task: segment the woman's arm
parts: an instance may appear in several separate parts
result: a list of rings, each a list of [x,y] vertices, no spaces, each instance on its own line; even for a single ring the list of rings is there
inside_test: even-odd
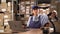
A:
[[[29,27],[30,22],[31,18],[31,16],[30,16],[27,23],[27,27]]]
[[[41,15],[41,25],[43,26],[48,22],[49,24],[49,20],[47,15]]]

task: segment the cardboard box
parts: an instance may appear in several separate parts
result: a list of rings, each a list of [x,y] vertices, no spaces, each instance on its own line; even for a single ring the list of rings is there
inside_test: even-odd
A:
[[[0,32],[3,32],[4,28],[4,26],[0,26]]]
[[[13,8],[10,6],[8,6],[7,9],[6,13],[7,12],[8,13],[12,13],[11,9]]]
[[[1,0],[1,3],[5,2],[6,4],[6,0]]]
[[[4,18],[4,14],[2,13],[0,13],[0,26],[4,25],[3,24],[4,19],[2,18]]]
[[[7,3],[3,2],[1,4],[2,10],[3,8],[7,9]]]
[[[8,25],[6,25],[5,32],[11,32],[10,26]]]
[[[4,16],[6,16],[7,14],[8,18],[3,18],[6,19],[12,19],[12,14],[7,13],[6,12]]]

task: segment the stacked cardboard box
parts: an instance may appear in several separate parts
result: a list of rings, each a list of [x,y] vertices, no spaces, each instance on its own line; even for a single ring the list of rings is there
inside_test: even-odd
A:
[[[23,19],[25,24],[26,24],[30,15],[31,13],[32,15],[32,6],[36,5],[35,4],[34,0],[25,0],[27,1],[24,0],[20,2],[19,5],[20,9],[19,7],[19,12],[20,14],[24,14],[24,15]],[[22,22],[23,22],[23,21],[22,20]]]
[[[0,27],[1,27],[0,30],[4,29],[2,30],[6,31],[10,30],[10,28],[8,22],[9,21],[13,20],[12,19],[12,16],[11,5],[9,7],[8,4],[6,2],[2,2],[1,5],[1,12],[4,12],[4,14],[1,14],[0,18],[1,20]],[[5,26],[6,26],[5,30],[4,27]],[[3,11],[4,9],[5,11]],[[2,24],[3,26],[1,26]],[[3,10],[2,11],[2,9],[3,9]],[[6,9],[7,10],[5,10],[5,9]],[[3,24],[4,24],[5,25],[3,25]]]
[[[0,25],[3,25],[3,18],[4,14],[2,12],[0,15]]]
[[[4,32],[4,26],[0,26],[0,32]]]
[[[7,9],[7,3],[3,2],[4,3],[1,3],[2,10],[3,8]]]
[[[10,13],[12,13],[11,9],[12,11],[12,7],[11,4],[12,6],[11,2],[8,2],[7,12]]]
[[[5,29],[5,32],[9,32],[10,31],[10,27],[8,23],[8,21],[11,21],[12,20],[12,11],[11,11],[12,8],[11,8],[11,4],[10,4],[10,6],[8,4],[7,9],[4,16],[6,16],[7,18],[4,18],[4,22],[6,27]],[[11,3],[11,2],[10,2]],[[9,30],[9,31],[8,31]]]
[[[5,31],[6,32],[9,32],[10,30],[10,25],[9,27],[8,20],[9,22],[12,18],[11,19],[11,14],[9,14],[5,13],[4,17],[5,15],[7,17],[8,15],[8,18],[4,18],[4,26],[6,26]],[[8,30],[9,30],[9,31],[8,31]]]
[[[4,19],[3,18],[4,14],[2,13],[0,13],[0,32],[4,32],[4,28],[3,23]]]

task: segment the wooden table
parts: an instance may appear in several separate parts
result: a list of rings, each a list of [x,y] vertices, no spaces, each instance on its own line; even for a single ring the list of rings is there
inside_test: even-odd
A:
[[[0,34],[13,34],[10,32],[0,32]]]
[[[43,30],[37,29],[29,29],[28,31],[24,32],[14,33],[10,32],[6,32],[0,33],[1,34],[43,34],[42,31]]]
[[[17,33],[20,34],[43,34],[42,31],[43,30],[37,29],[30,29],[29,31]]]

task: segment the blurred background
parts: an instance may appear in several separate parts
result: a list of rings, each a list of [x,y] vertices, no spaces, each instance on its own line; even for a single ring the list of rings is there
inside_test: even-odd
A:
[[[60,0],[0,0],[0,32],[4,32],[7,31],[9,32],[10,30],[10,25],[9,27],[8,21],[9,21],[13,22],[12,21],[16,22],[20,21],[21,23],[26,24],[28,20],[29,16],[32,16],[32,6],[36,6],[36,5],[40,7],[39,11],[41,11],[37,13],[40,14],[44,14],[42,15],[49,14],[49,12],[53,12],[52,11],[56,12],[59,19],[60,19]],[[56,28],[56,32],[60,32],[60,26],[59,28],[60,24],[59,22],[54,22],[55,28]],[[9,31],[8,31],[8,30],[9,30]]]

